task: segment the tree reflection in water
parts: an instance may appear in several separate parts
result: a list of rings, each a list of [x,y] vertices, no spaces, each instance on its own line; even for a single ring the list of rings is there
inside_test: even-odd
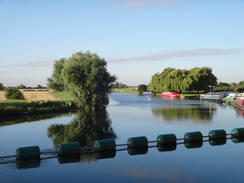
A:
[[[156,116],[162,117],[167,121],[172,121],[179,120],[177,121],[186,120],[191,120],[196,122],[197,121],[202,122],[200,121],[204,120],[208,121],[212,119],[214,112],[216,109],[217,108],[207,107],[189,107],[185,108],[163,108],[157,109],[159,108],[154,108],[152,109],[152,113]]]
[[[94,141],[100,139],[116,138],[117,137],[113,130],[111,126],[111,119],[110,119],[106,110],[105,106],[101,106],[94,109],[95,108],[88,108],[80,110],[77,111],[76,115],[72,121],[67,125],[60,124],[52,125],[48,128],[48,138],[52,138],[54,146],[57,150],[58,144],[64,143],[73,142],[75,141],[80,143],[81,147],[93,147]]]

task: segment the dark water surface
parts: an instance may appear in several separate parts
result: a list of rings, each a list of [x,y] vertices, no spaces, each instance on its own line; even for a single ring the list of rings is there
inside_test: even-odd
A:
[[[228,106],[196,100],[167,100],[156,97],[125,94],[110,94],[110,105],[104,110],[87,113],[83,111],[56,115],[46,115],[33,117],[27,116],[16,119],[4,119],[0,121],[0,156],[14,155],[16,148],[35,145],[39,146],[41,150],[55,150],[59,144],[74,141],[79,141],[82,147],[88,146],[92,146],[95,140],[105,138],[115,138],[117,144],[126,144],[129,137],[146,136],[149,141],[155,141],[159,134],[163,134],[174,133],[178,138],[182,138],[186,132],[199,131],[204,135],[208,135],[209,130],[220,129],[224,129],[229,134],[233,128],[244,127],[244,113],[230,106]],[[149,143],[152,147],[136,150],[122,150],[114,152],[85,154],[80,156],[64,157],[55,157],[49,154],[41,157],[47,159],[24,162],[15,161],[15,158],[0,158],[0,183],[25,182],[37,183],[54,182],[244,182],[244,143],[234,143],[232,139],[228,139],[218,145],[207,141],[199,144],[187,144],[181,143],[176,146],[165,147],[155,146],[155,143]]]

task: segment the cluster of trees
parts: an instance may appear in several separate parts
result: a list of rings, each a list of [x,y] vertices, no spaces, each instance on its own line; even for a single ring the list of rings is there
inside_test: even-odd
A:
[[[196,67],[189,70],[185,69],[178,69],[170,68],[171,67],[164,69],[163,72],[154,74],[149,85],[150,92],[151,91],[157,92],[168,91],[173,91],[181,93],[183,92],[192,91],[197,91],[195,92],[203,91],[207,91],[209,88],[209,86],[216,86],[217,84],[217,79],[212,72],[212,69],[209,67],[202,67],[200,68]]]
[[[148,85],[142,84],[138,86],[138,91],[139,95],[142,95],[142,93],[147,91],[147,86]]]
[[[124,88],[128,88],[128,86],[127,85],[120,82],[115,82],[112,86],[112,88],[118,88],[119,89]]]
[[[3,90],[4,88],[4,86],[1,82],[0,84],[0,90]]]
[[[33,87],[27,87],[23,84],[21,84],[16,87],[11,87],[13,88],[22,89],[31,88]],[[0,83],[0,90],[4,90],[5,86],[4,87],[3,83]],[[46,88],[41,86],[42,85],[37,85],[36,89],[37,88]]]
[[[55,61],[53,73],[51,77],[46,81],[48,81],[47,85],[48,87],[57,91],[66,91],[70,93],[73,97],[79,107],[86,107],[89,103],[89,106],[104,105],[108,104],[108,95],[110,92],[112,87],[112,83],[116,82],[116,77],[112,75],[108,72],[106,68],[107,62],[96,54],[88,52],[85,53],[81,52],[77,52],[67,59],[65,58]]]
[[[216,91],[236,91],[243,92],[244,90],[244,80],[242,81],[241,81],[238,83],[233,83],[235,82],[229,83],[223,82],[219,82],[215,88],[213,89]]]

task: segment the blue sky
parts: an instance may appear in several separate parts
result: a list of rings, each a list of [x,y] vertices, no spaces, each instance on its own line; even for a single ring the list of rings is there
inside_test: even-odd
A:
[[[64,57],[68,58],[74,53],[79,51],[96,53],[107,61],[107,68],[110,73],[116,75],[119,82],[129,85],[149,84],[153,74],[160,72],[169,67],[184,69],[207,66],[213,68],[213,74],[218,78],[218,82],[238,82],[244,80],[244,0],[142,0],[57,0],[0,0],[0,82],[7,86],[17,86],[21,84],[28,86],[46,85],[47,78],[51,76],[54,61]]]

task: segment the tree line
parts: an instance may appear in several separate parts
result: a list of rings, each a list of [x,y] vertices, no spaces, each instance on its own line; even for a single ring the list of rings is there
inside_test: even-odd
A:
[[[35,88],[40,89],[47,88],[45,87],[44,87],[39,84],[35,87],[28,87],[23,84],[21,84],[16,87],[7,87],[2,84],[4,83],[0,83],[0,90],[4,90],[4,88],[9,88],[24,89],[31,89]]]
[[[220,82],[216,85],[218,86],[215,86],[214,90],[217,91],[236,91],[243,92],[244,90],[244,80],[241,81],[237,83],[233,82],[232,83]]]

